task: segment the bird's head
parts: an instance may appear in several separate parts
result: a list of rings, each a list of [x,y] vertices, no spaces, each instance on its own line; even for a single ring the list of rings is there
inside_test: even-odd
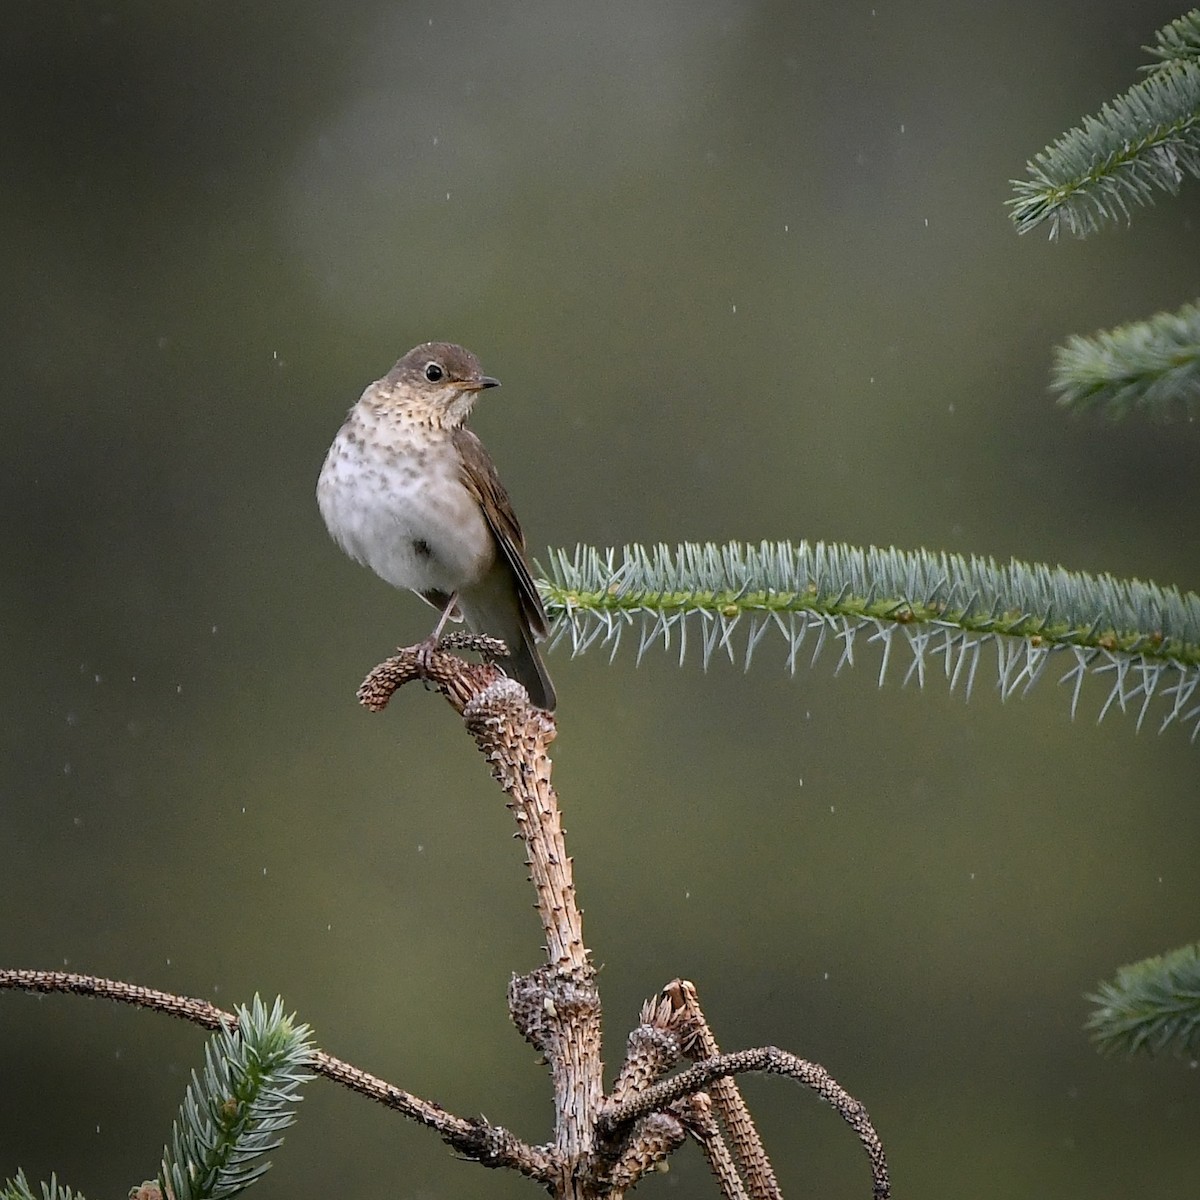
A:
[[[430,415],[438,425],[452,428],[463,424],[470,412],[477,394],[482,390],[499,386],[499,380],[483,374],[479,361],[474,354],[459,345],[443,342],[427,342],[415,347],[399,359],[386,379],[422,407],[427,406]]]

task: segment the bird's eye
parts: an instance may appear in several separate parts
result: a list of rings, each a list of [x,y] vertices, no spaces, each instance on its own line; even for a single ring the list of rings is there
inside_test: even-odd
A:
[[[426,379],[432,382],[440,381],[444,376],[443,368],[436,362],[430,361],[425,367],[424,372]]]

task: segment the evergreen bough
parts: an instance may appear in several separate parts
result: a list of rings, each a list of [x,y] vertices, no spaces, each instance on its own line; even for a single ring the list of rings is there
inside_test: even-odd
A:
[[[1200,1051],[1200,944],[1195,944],[1121,968],[1114,981],[1101,983],[1097,993],[1089,997],[1096,1007],[1088,1023],[1097,1042],[1104,1050],[1154,1053],[1169,1049],[1181,1054],[1194,1055]]]
[[[1046,223],[1052,240],[1063,231],[1082,238],[1108,224],[1130,220],[1134,208],[1150,204],[1158,193],[1176,194],[1186,178],[1200,176],[1200,9],[1195,9],[1156,32],[1154,45],[1145,47],[1155,61],[1142,68],[1146,77],[1048,146],[1027,164],[1027,179],[1012,181],[1015,195],[1008,201],[1011,217],[1021,234]],[[1168,312],[1091,337],[1075,336],[1056,351],[1052,385],[1062,406],[1078,410],[1097,408],[1116,419],[1137,408],[1159,419],[1196,416],[1200,406],[1200,316],[1194,303],[1174,313]]]
[[[1139,581],[925,550],[867,549],[803,542],[627,546],[621,551],[583,547],[550,551],[548,577],[540,584],[548,613],[556,621],[555,642],[569,641],[575,654],[600,645],[614,655],[624,639],[636,637],[638,660],[654,644],[676,649],[681,664],[691,648],[706,668],[717,653],[748,666],[764,641],[782,643],[782,664],[793,673],[803,653],[814,662],[828,645],[836,649],[838,670],[854,664],[859,645],[878,645],[880,686],[898,650],[906,657],[903,680],[921,685],[935,675],[969,696],[985,658],[994,661],[994,683],[1002,698],[1029,691],[1052,662],[1065,667],[1059,682],[1071,688],[1071,713],[1076,713],[1085,678],[1098,678],[1109,686],[1099,717],[1114,709],[1134,715],[1139,729],[1156,702],[1161,706],[1159,729],[1178,723],[1200,735],[1200,596]]]
[[[311,1030],[283,1013],[282,1001],[278,997],[269,1011],[256,995],[251,1008],[239,1008],[237,1028],[223,1027],[206,1043],[202,1073],[194,1072],[164,1153],[159,1179],[165,1196],[173,1200],[229,1200],[270,1170],[270,1162],[262,1157],[282,1144],[282,1132],[293,1123],[302,1084],[312,1077],[307,1069],[311,1044]]]

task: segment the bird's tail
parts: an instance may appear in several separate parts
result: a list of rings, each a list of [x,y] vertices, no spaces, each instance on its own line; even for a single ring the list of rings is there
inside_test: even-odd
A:
[[[505,658],[497,658],[496,663],[508,676],[521,684],[527,690],[533,706],[553,713],[557,700],[556,693],[530,629],[526,626],[521,631],[515,647],[507,640],[511,654]]]
[[[524,610],[511,574],[505,570],[493,570],[478,586],[459,593],[458,603],[472,631],[503,640],[510,652],[506,657],[497,656],[493,661],[504,673],[525,687],[533,706],[552,712],[556,706],[556,693],[537,646],[537,640],[528,615]]]

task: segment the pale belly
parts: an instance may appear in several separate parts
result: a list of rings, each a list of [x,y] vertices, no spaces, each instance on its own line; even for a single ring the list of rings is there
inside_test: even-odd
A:
[[[457,460],[448,452],[423,455],[373,451],[339,433],[324,464],[316,491],[320,510],[331,535],[349,556],[365,565],[394,586],[420,592],[453,593],[479,583],[495,561],[495,540],[476,502],[459,481]]]

